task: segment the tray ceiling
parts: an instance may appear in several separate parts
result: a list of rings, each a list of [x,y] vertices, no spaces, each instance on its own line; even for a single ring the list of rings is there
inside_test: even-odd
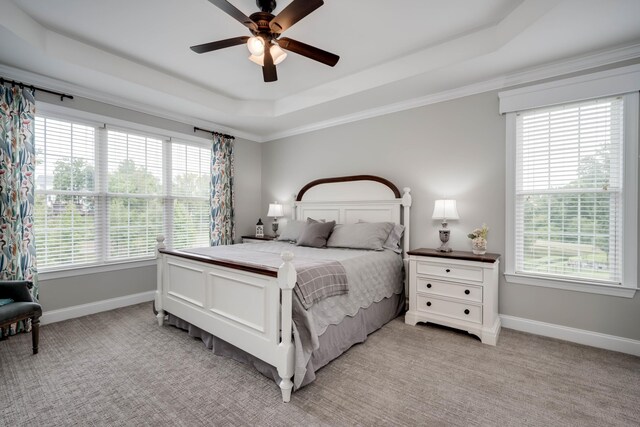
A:
[[[193,53],[188,46],[248,34],[245,27],[205,0],[55,0],[0,0],[0,64],[42,75],[102,94],[100,101],[112,99],[115,104],[139,105],[141,110],[162,111],[179,118],[214,124],[261,141],[380,109],[552,63],[640,43],[640,3],[636,0],[451,0],[443,1],[407,0],[396,2],[377,0],[326,0],[324,5],[283,34],[340,55],[340,61],[333,69],[292,53],[278,67],[278,82],[263,83],[261,69],[249,61],[246,47],[238,46],[202,55]],[[247,15],[257,10],[254,0],[230,0]],[[291,1],[280,0],[275,15]]]

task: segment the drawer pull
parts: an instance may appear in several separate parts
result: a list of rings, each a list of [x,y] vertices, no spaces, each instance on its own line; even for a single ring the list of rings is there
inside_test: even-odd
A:
[[[467,315],[471,312],[467,309],[464,310],[465,315]]]
[[[425,286],[428,288],[431,288],[432,287],[431,283],[429,283]]]
[[[450,269],[448,269],[444,270],[448,273],[450,272]]]
[[[467,289],[463,292],[467,295],[471,294],[470,293],[470,290]]]
[[[427,302],[426,303],[427,306],[431,306],[431,302],[429,301]]]

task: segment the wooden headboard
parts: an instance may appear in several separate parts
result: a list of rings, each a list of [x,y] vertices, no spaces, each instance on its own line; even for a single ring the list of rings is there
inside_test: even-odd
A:
[[[370,175],[358,175],[315,180],[304,186],[298,194],[294,203],[293,219],[305,220],[308,216],[315,219],[333,220],[341,224],[355,223],[359,221],[374,222],[391,222],[405,225],[403,241],[403,258],[406,258],[406,253],[410,248],[410,208],[412,201],[409,188],[404,188],[402,195],[396,186],[386,179]]]

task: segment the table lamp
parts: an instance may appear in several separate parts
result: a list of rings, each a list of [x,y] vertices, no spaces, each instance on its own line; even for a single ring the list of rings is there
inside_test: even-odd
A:
[[[439,236],[441,241],[441,245],[437,250],[441,252],[450,252],[453,250],[447,246],[450,236],[450,231],[447,227],[448,225],[447,220],[458,220],[459,216],[457,211],[456,200],[437,200],[436,199],[432,216],[432,219],[442,220],[442,229],[439,230]]]
[[[274,218],[272,225],[272,229],[277,238],[278,224],[278,217],[283,217],[283,206],[276,201],[274,203],[270,203],[267,216]]]

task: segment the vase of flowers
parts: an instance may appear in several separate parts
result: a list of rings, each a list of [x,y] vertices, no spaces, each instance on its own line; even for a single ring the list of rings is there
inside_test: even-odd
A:
[[[489,230],[485,223],[481,228],[475,228],[472,232],[468,234],[468,238],[470,238],[472,243],[472,250],[474,254],[479,255],[484,255],[486,252],[487,241],[486,238]]]

